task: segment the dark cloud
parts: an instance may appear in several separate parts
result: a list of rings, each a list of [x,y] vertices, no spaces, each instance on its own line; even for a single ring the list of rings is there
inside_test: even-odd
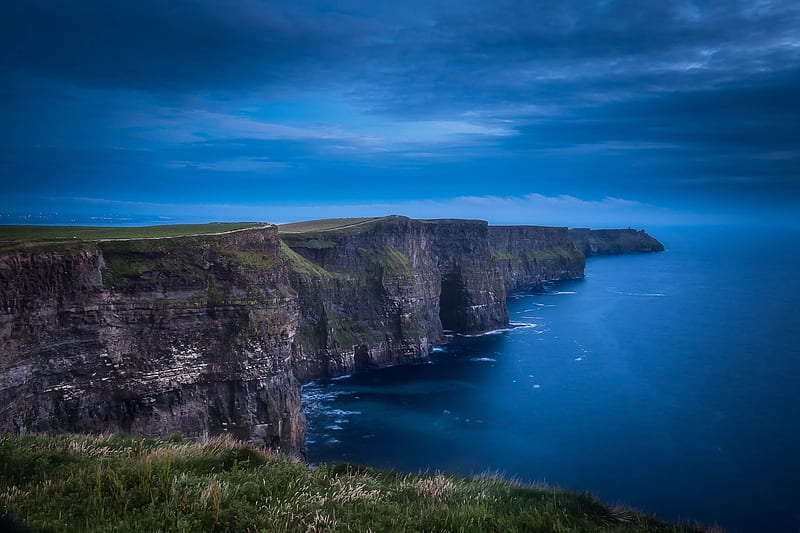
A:
[[[43,0],[9,0],[0,9],[0,57],[7,68],[21,69],[47,77],[56,77],[104,87],[163,89],[249,88],[286,83],[324,83],[347,85],[361,80],[366,87],[392,93],[395,98],[415,90],[428,98],[436,88],[456,90],[455,99],[490,100],[499,86],[513,89],[516,80],[534,87],[551,79],[582,80],[614,75],[673,76],[683,63],[702,62],[709,78],[779,66],[788,41],[796,40],[800,8],[795,2],[596,1],[408,2],[393,8],[373,2],[280,2],[197,0],[119,2]],[[797,47],[788,46],[793,61],[797,61]]]
[[[225,88],[268,84],[291,72],[297,73],[312,67],[307,61],[324,61],[351,38],[346,25],[334,14],[322,19],[306,16],[298,10],[273,7],[249,0],[233,3],[220,0],[174,1],[145,0],[132,2],[37,0],[12,0],[1,7],[2,62],[9,67],[48,77],[54,77],[102,87],[137,88],[157,91],[199,88]]]
[[[175,193],[192,177],[205,184],[224,174],[232,198],[258,181],[279,175],[305,179],[324,194],[345,194],[326,183],[327,175],[347,176],[353,190],[367,190],[377,199],[380,181],[401,178],[411,186],[441,183],[435,194],[461,186],[476,194],[541,192],[623,196],[627,190],[639,193],[716,196],[721,189],[749,191],[756,188],[792,197],[800,187],[800,159],[795,139],[800,136],[800,3],[786,0],[681,0],[449,1],[369,2],[364,0],[271,2],[255,0],[100,1],[8,0],[0,5],[0,168],[5,176],[26,176],[29,182],[65,190],[77,186],[85,194],[98,187],[118,196],[138,193],[133,185],[114,187],[100,183],[110,174],[133,181],[137,173]]]

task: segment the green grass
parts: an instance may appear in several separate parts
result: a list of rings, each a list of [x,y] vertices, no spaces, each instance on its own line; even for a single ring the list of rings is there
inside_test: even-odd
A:
[[[328,231],[356,224],[360,224],[379,219],[374,217],[363,217],[361,218],[341,218],[323,219],[290,223],[278,225],[279,233],[299,233],[321,231]]]
[[[373,345],[387,340],[387,333],[385,327],[376,327],[362,321],[336,315],[332,314],[327,314],[327,325],[333,339],[340,349],[347,350],[352,349],[356,346],[361,345]]]
[[[402,276],[409,277],[413,275],[407,256],[400,251],[390,246],[386,246],[381,249],[367,251],[373,261],[379,265],[384,271],[397,276]]]
[[[301,276],[308,278],[316,279],[331,278],[332,274],[320,266],[306,259],[289,247],[282,239],[280,245],[282,254],[292,271]]]
[[[205,444],[191,444],[176,438],[165,440],[144,440],[121,436],[34,436],[18,437],[0,436],[0,502],[11,517],[30,527],[59,531],[135,532],[177,531],[296,532],[342,531],[509,532],[690,532],[698,529],[662,523],[629,510],[607,507],[588,495],[527,486],[493,477],[468,478],[446,475],[416,475],[344,465],[312,468],[226,438],[215,438]]]
[[[562,247],[552,247],[541,250],[537,250],[527,251],[525,254],[528,260],[539,262],[558,260],[574,261],[580,257],[580,252],[566,247]]]
[[[25,242],[75,240],[125,239],[135,239],[161,237],[174,237],[178,236],[224,232],[261,226],[261,223],[249,222],[232,223],[188,224],[127,227],[71,226],[6,225],[0,225],[0,241],[20,241]]]

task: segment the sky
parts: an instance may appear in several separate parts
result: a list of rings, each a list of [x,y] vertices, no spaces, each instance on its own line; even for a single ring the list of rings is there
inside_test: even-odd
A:
[[[312,218],[398,214],[429,218],[482,218],[491,222],[595,226],[726,223],[799,224],[800,196],[800,3],[795,0],[661,0],[405,1],[117,0],[3,0],[0,13],[0,223],[24,221],[191,222],[222,220],[291,221]]]

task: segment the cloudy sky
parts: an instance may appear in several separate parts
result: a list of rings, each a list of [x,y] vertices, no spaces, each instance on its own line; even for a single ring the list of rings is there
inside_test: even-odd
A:
[[[314,217],[401,214],[484,218],[496,223],[542,223],[596,226],[718,222],[797,223],[800,201],[800,3],[795,0],[664,0],[404,1],[118,0],[4,0],[0,5],[0,210],[6,221],[31,213],[147,218],[166,220],[294,220]]]

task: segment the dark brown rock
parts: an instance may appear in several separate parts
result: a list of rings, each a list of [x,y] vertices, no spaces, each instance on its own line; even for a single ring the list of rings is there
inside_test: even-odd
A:
[[[493,256],[502,274],[508,292],[526,289],[539,289],[542,281],[560,279],[583,277],[585,262],[583,254],[576,249],[568,234],[567,227],[526,226],[489,226],[489,235]]]
[[[665,250],[663,244],[648,234],[644,230],[626,229],[605,229],[593,230],[586,228],[570,228],[569,235],[575,245],[586,257],[602,255],[657,252]]]
[[[290,359],[298,309],[282,259],[275,228],[218,236],[97,243],[77,252],[14,252],[0,256],[0,432],[123,431],[149,436],[164,436],[174,432],[200,437],[225,432],[294,454],[303,448],[304,426],[298,382],[292,371]]]

